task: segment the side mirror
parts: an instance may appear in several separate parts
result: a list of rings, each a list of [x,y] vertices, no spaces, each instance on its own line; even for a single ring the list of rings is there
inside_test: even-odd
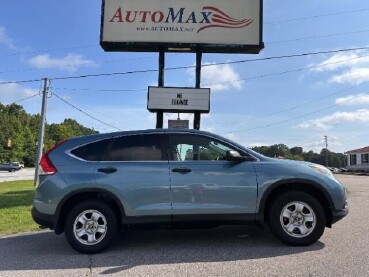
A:
[[[227,151],[226,154],[226,160],[228,161],[239,162],[243,162],[248,160],[250,160],[246,157],[241,156],[237,151],[230,150],[232,151]]]

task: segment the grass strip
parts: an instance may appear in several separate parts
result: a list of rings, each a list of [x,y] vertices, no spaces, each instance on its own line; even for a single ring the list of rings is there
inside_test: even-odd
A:
[[[19,181],[0,182],[0,234],[2,235],[6,234],[10,234],[22,232],[39,230],[38,226],[33,220],[31,215],[31,211],[32,201],[34,194],[34,186],[32,180],[23,180]]]

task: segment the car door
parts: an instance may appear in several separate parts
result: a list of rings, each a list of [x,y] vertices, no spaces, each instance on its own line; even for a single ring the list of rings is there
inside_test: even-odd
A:
[[[126,216],[134,217],[141,216],[167,216],[169,222],[171,219],[171,214],[169,168],[166,148],[162,134],[139,134],[135,135],[128,135],[114,138],[103,157],[95,169],[96,181],[100,186],[108,186],[114,189],[123,204]]]
[[[170,136],[170,144],[172,156],[169,162],[171,181],[171,192],[174,220],[181,215],[211,215],[224,215],[239,214],[248,215],[253,218],[256,210],[257,190],[257,182],[253,162],[249,161],[237,162],[226,161],[226,155],[227,151],[236,151],[243,155],[236,147],[224,142],[206,135],[181,133],[172,133]]]

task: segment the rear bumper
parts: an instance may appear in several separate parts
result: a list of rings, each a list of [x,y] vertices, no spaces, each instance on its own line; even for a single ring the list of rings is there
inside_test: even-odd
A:
[[[38,224],[43,227],[50,228],[48,229],[54,230],[55,222],[54,217],[51,215],[41,213],[38,211],[33,207],[31,211],[32,217],[34,221]]]

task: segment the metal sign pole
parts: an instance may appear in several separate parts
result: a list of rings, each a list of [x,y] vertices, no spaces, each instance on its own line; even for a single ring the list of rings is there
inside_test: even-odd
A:
[[[196,83],[195,87],[198,88],[200,88],[201,80],[201,66],[202,56],[202,52],[201,50],[197,50],[196,55]],[[194,126],[193,128],[198,130],[200,129],[201,113],[199,112],[195,112],[194,115]]]
[[[164,87],[164,76],[165,58],[165,52],[164,50],[160,50],[159,53],[159,70],[158,83],[158,87]],[[163,128],[163,111],[157,111],[156,116],[156,128]]]

